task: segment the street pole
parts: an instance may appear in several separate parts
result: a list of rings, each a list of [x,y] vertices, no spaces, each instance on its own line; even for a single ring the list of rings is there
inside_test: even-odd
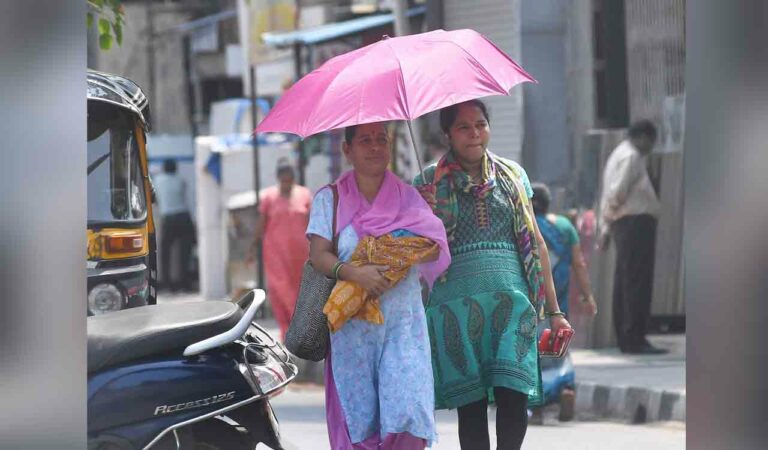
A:
[[[260,214],[259,210],[260,204],[260,164],[258,136],[255,130],[258,124],[258,116],[256,80],[256,71],[254,65],[250,65],[250,89],[252,128],[253,165],[255,200],[256,216]],[[260,288],[264,289],[264,275],[262,245],[260,240],[256,245],[256,255],[257,275],[256,285]]]
[[[305,152],[304,139],[303,137],[299,141],[297,147],[298,155],[297,159],[299,184],[306,187],[306,176],[305,171],[307,163],[304,152]],[[294,83],[301,79],[303,73],[302,56],[302,49],[301,44],[297,43],[294,46],[294,64],[295,78]]]
[[[145,0],[145,8],[147,24],[147,53],[148,85],[149,99],[156,95],[155,88],[155,55],[154,44],[155,34],[154,21],[152,7],[152,0]]]
[[[393,7],[393,11],[395,18],[395,36],[402,36],[410,34],[410,28],[408,20],[406,13],[407,5],[407,0],[392,0]]]
[[[410,23],[406,13],[407,7],[407,0],[393,0],[393,12],[395,20],[395,36],[404,36],[410,34]],[[413,148],[415,153],[417,165],[420,173],[423,178],[423,167],[421,162],[422,156],[419,152],[419,145],[417,144],[416,137],[421,137],[421,129],[419,121],[416,119],[411,119],[407,124]]]

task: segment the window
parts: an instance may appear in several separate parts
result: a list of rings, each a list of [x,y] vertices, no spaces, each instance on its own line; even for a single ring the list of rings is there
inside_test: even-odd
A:
[[[143,174],[139,157],[139,147],[134,135],[135,119],[130,113],[119,108],[98,102],[88,107],[87,180],[88,196],[87,200],[88,224],[140,221],[146,219],[147,211]]]

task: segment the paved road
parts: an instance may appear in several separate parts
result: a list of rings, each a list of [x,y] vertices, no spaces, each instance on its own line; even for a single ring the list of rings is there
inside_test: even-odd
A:
[[[523,449],[564,448],[571,450],[644,450],[648,449],[669,450],[685,450],[685,428],[681,423],[640,426],[601,422],[574,422],[563,424],[548,416],[544,426],[533,426],[529,429]],[[321,388],[312,386],[296,386],[274,400],[273,405],[281,424],[281,432],[286,450],[329,450],[324,413],[324,394]],[[439,442],[431,449],[436,450],[459,450],[455,412],[441,410],[437,415],[438,423]],[[496,428],[493,422],[491,430]],[[494,437],[491,445],[495,445]]]

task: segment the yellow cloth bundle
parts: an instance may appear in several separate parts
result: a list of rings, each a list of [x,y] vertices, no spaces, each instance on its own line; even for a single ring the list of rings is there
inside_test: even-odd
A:
[[[389,268],[381,274],[390,281],[391,285],[395,285],[407,275],[412,266],[425,260],[439,251],[439,246],[430,239],[419,237],[396,237],[388,234],[377,238],[367,236],[360,240],[352,255],[348,264],[357,267],[365,265],[383,265]],[[370,322],[376,324],[384,324],[384,318],[380,308],[380,299],[369,294],[359,285],[351,281],[339,280],[336,284],[323,310],[328,319],[329,327],[332,332],[338,331],[348,320],[353,318]]]

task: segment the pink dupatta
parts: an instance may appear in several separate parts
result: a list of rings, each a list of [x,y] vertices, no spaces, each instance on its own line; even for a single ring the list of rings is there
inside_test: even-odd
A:
[[[337,215],[337,231],[351,224],[360,238],[367,236],[379,237],[397,230],[406,230],[418,236],[430,239],[440,246],[440,253],[436,261],[419,265],[421,273],[431,288],[434,282],[450,265],[451,260],[446,233],[443,223],[432,211],[430,207],[415,188],[405,183],[387,169],[379,192],[371,205],[359,191],[353,170],[348,171],[337,180],[339,199]]]

